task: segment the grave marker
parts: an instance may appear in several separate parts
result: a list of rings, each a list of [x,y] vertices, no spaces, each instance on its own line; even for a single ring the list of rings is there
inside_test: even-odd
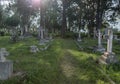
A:
[[[37,47],[37,46],[32,45],[34,46],[30,46],[30,52],[35,53],[39,51],[39,49]]]
[[[77,41],[80,42],[81,42],[81,30],[79,30],[78,33],[78,37]]]
[[[13,62],[9,60],[6,60],[4,53],[0,51],[0,80],[5,80],[9,78],[9,76],[10,78],[13,72]]]
[[[102,52],[102,54],[105,50],[105,49],[102,45],[101,41],[102,39],[102,35],[100,30],[98,30],[98,36],[97,34],[98,38],[98,45],[96,49],[96,51]]]
[[[107,51],[103,53],[105,54],[101,56],[99,60],[99,62],[105,64],[116,63],[118,61],[115,55],[116,54],[112,52],[112,46],[113,36],[113,32],[111,28],[108,28],[108,32],[107,45]]]

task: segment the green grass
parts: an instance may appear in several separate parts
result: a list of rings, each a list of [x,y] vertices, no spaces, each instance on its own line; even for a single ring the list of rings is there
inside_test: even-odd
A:
[[[9,37],[0,37],[0,48],[3,47],[5,47],[10,53],[10,55],[6,58],[12,60],[14,64],[14,72],[25,72],[25,76],[23,77],[19,76],[17,77],[13,77],[5,81],[0,81],[0,84],[110,84],[110,83],[103,73],[101,73],[99,65],[95,63],[96,58],[97,58],[102,54],[98,53],[94,53],[88,50],[87,47],[89,45],[93,45],[97,42],[92,39],[91,40],[87,39],[86,41],[81,44],[84,48],[86,50],[81,51],[78,49],[76,45],[72,39],[65,39],[57,38],[52,42],[50,48],[45,51],[41,51],[37,53],[31,53],[29,49],[29,46],[34,45],[38,45],[38,43],[37,39],[33,38],[31,38],[18,42],[14,44],[9,42]],[[114,69],[113,65],[108,66],[102,67],[103,71],[105,71],[112,79],[112,80],[116,82],[116,84],[119,84],[120,80],[120,70],[116,69]],[[119,53],[119,49],[120,50],[118,45],[115,45],[113,48],[117,55],[120,55]]]

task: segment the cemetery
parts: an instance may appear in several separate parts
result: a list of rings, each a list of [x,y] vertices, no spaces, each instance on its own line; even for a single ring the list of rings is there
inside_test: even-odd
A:
[[[0,0],[0,84],[120,84],[120,24],[119,20],[120,12],[119,8],[120,4],[120,0],[96,0],[98,1],[90,0]]]

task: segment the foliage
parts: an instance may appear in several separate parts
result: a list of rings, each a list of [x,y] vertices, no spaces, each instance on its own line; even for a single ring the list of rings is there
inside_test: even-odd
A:
[[[5,24],[8,26],[13,27],[19,26],[18,25],[20,22],[19,18],[17,17],[19,16],[14,15],[10,17],[9,17],[5,20]]]
[[[72,39],[77,38],[78,34],[73,32],[69,32],[71,31],[65,33],[65,38],[74,38]]]

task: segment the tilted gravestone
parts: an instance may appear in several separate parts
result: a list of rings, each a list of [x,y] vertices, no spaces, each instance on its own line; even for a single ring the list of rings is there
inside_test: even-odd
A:
[[[113,36],[113,32],[111,28],[109,28],[108,31],[107,45],[107,51],[105,52],[104,53],[100,58],[99,61],[101,63],[108,64],[112,63],[116,63],[118,61],[115,55],[116,54],[112,52],[112,46]]]
[[[3,52],[0,51],[0,80],[5,80],[11,77],[11,76],[13,72],[13,62],[9,60],[6,60],[5,56],[4,56]]]

